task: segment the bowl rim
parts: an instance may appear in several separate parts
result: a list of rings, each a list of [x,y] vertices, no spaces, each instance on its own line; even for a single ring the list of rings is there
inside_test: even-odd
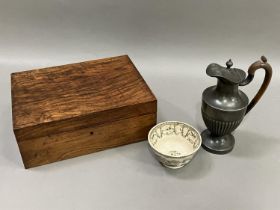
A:
[[[158,153],[163,156],[170,158],[172,158],[176,159],[181,158],[188,157],[196,153],[201,147],[202,142],[202,138],[199,131],[195,128],[189,124],[184,122],[171,120],[172,121],[165,121],[158,123],[152,127],[149,131],[148,136],[148,143],[151,148],[157,153]],[[164,154],[159,151],[151,144],[150,139],[150,135],[152,131],[153,130],[160,125],[164,124],[165,123],[178,123],[183,124],[190,127],[198,134],[199,140],[199,146],[191,153],[187,155],[177,156],[177,157],[165,154]]]

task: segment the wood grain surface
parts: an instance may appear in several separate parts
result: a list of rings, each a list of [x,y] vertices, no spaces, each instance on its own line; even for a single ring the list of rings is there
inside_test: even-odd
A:
[[[104,124],[99,125],[94,127],[90,127],[82,129],[59,133],[60,134],[49,135],[28,141],[19,142],[21,153],[25,168],[28,168],[42,165],[54,162],[79,156],[91,153],[114,147],[145,140],[150,129],[156,123],[156,113],[152,114],[144,115]]]
[[[127,55],[111,58],[65,65],[61,66],[39,69],[17,73],[13,73],[11,77],[12,78],[13,120],[15,129],[50,122],[66,119],[88,114],[146,102],[156,100],[143,79]]]
[[[41,69],[32,70],[11,74],[13,123],[14,131],[21,153],[24,163],[27,168],[81,155],[96,151],[145,139],[149,128],[156,123],[157,102],[155,97],[140,74],[127,55],[115,57]],[[98,132],[93,135],[89,135],[89,130],[96,128],[101,129],[111,128],[106,132]],[[128,126],[127,122],[131,128],[124,133],[124,126]],[[117,136],[113,140],[109,139],[113,136]],[[70,145],[75,145],[75,149]]]

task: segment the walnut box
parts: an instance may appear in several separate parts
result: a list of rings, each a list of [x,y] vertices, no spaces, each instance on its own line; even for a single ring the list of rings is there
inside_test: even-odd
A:
[[[29,168],[99,151],[106,149],[147,139],[149,129],[156,124],[157,102],[155,97],[128,56],[115,57],[59,66],[14,73],[11,76],[12,98],[13,128],[25,168]]]

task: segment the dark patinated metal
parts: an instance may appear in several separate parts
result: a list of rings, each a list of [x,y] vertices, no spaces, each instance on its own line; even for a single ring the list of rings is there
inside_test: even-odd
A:
[[[243,70],[235,68],[231,68],[233,64],[231,60],[226,63],[226,67],[221,66],[218,64],[213,63],[208,66],[206,70],[207,75],[218,79],[216,86],[212,86],[205,89],[202,95],[202,105],[201,110],[203,119],[208,129],[202,132],[201,136],[203,141],[202,146],[208,151],[217,154],[225,154],[229,152],[233,149],[235,141],[234,136],[230,133],[233,131],[239,126],[245,115],[249,112],[262,96],[268,85],[271,79],[272,73],[272,67],[267,63],[267,59],[262,55],[261,60],[257,61],[250,66],[248,70],[248,75],[246,78],[246,74]],[[255,71],[261,68],[263,68],[266,72],[264,81],[259,91],[250,103],[248,97],[237,87],[249,84],[253,80]]]

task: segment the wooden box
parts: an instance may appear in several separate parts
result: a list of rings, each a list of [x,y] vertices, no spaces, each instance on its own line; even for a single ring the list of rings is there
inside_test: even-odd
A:
[[[29,168],[94,152],[147,139],[148,130],[156,124],[157,100],[127,55],[121,56],[42,69],[38,69],[11,74],[13,127],[25,168]]]

